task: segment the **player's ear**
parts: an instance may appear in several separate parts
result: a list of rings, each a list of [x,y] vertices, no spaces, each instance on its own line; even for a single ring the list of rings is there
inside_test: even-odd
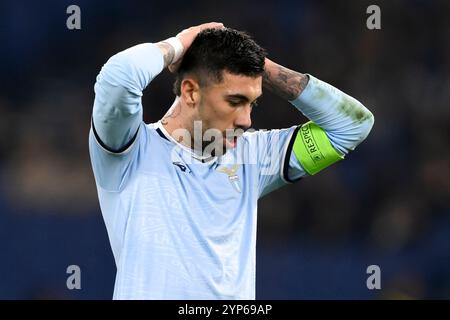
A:
[[[188,106],[193,107],[194,107],[199,104],[200,96],[200,88],[199,84],[197,80],[193,78],[186,78],[182,80],[181,85],[181,95],[184,100]]]

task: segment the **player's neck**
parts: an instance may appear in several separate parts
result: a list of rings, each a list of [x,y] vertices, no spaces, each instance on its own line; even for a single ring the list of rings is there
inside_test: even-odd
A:
[[[176,129],[184,128],[183,125],[183,120],[182,107],[181,100],[177,97],[176,97],[173,103],[161,120],[162,125],[163,125],[165,130],[176,140],[178,141],[177,137],[174,137],[174,133]]]
[[[192,115],[189,115],[186,109],[188,107],[182,103],[181,99],[177,97],[171,106],[162,119],[161,122],[165,130],[175,141],[184,146],[190,149],[194,152],[199,155],[203,155],[201,148],[201,140],[198,150],[194,149],[195,145],[194,137],[195,137],[193,125],[193,119]]]

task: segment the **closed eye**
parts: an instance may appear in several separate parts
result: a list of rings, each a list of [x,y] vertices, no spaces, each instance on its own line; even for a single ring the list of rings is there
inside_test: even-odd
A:
[[[231,106],[236,107],[242,104],[244,102],[240,101],[228,101],[230,105]]]
[[[249,102],[251,107],[257,106],[258,104],[257,99],[262,96],[260,95],[252,102],[250,102],[250,100],[247,96],[240,94],[234,94],[226,96],[226,100],[230,106],[235,107],[242,106],[246,106]]]
[[[229,106],[235,107],[246,104],[246,101],[229,101],[227,102],[231,105]],[[249,105],[252,107],[252,108],[257,106],[258,105],[258,101],[256,100],[254,101]]]

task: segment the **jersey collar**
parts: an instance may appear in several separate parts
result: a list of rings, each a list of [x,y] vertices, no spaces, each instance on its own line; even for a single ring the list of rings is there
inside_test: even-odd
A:
[[[161,122],[161,120],[159,120],[156,125],[156,130],[161,137],[173,143],[178,147],[189,154],[195,159],[200,161],[204,163],[213,161],[217,160],[218,157],[209,155],[201,155],[196,152],[191,148],[189,148],[175,140],[167,131],[164,127]]]

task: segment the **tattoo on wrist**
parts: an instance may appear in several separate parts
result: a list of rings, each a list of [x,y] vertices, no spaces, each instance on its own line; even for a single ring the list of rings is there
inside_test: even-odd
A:
[[[164,67],[166,67],[172,63],[175,55],[175,51],[173,47],[170,44],[163,41],[157,43],[157,46],[162,50],[164,59]]]
[[[309,78],[307,75],[294,71],[279,65],[271,71],[266,70],[263,75],[263,85],[276,94],[285,99],[289,100],[293,100],[298,97],[308,84]]]

